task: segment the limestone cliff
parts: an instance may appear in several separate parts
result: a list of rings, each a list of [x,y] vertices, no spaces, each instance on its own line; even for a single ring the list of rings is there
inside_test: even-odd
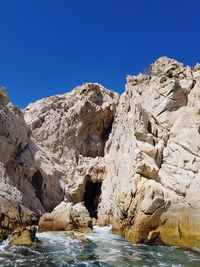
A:
[[[200,176],[199,172],[200,166],[200,112],[199,108],[200,86],[200,69],[198,64],[195,68],[185,67],[173,59],[161,58],[150,67],[150,75],[128,76],[125,92],[120,99],[112,131],[105,151],[106,174],[102,188],[102,199],[99,209],[98,216],[100,224],[112,223],[114,231],[123,233],[126,238],[134,242],[161,243],[188,246],[200,246],[200,194]]]
[[[44,210],[41,204],[35,195],[30,178],[37,169],[36,153],[37,149],[30,139],[30,133],[23,118],[22,112],[11,104],[8,100],[5,89],[0,89],[0,167],[0,228],[7,229],[14,229],[18,224],[22,224],[23,222],[36,223],[37,218],[34,212],[39,208],[43,213]]]
[[[76,227],[91,227],[91,217],[96,218],[100,225],[112,224],[113,231],[123,234],[128,240],[150,244],[169,244],[200,247],[200,192],[200,113],[199,109],[200,99],[200,67],[198,63],[194,68],[186,67],[174,60],[163,57],[152,64],[148,75],[128,76],[125,91],[120,97],[115,93],[106,89],[98,84],[87,84],[78,87],[69,93],[43,99],[30,105],[22,112],[10,104],[4,91],[0,95],[0,163],[0,198],[1,224],[2,228],[8,226],[12,229],[18,224],[33,224],[43,213],[48,212],[40,219],[40,229],[66,229]]]
[[[18,108],[12,106],[8,99],[4,90],[1,90],[0,115],[0,148],[1,152],[0,159],[0,179],[1,183],[0,192],[0,197],[1,227],[13,230],[19,225],[25,225],[37,222],[40,216],[46,212],[50,212],[64,200],[70,202],[74,205],[87,199],[85,192],[86,183],[100,183],[103,177],[104,167],[102,160],[105,145],[112,127],[117,103],[119,98],[117,94],[97,84],[87,84],[76,88],[72,92],[63,95],[50,97],[29,105],[22,113]],[[96,213],[98,202],[93,205],[88,204],[91,213]],[[100,187],[98,190],[100,195]]]

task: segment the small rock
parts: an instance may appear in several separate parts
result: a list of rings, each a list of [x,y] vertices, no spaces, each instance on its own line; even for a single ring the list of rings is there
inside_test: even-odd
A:
[[[12,231],[10,243],[12,245],[23,246],[36,245],[34,244],[38,243],[38,239],[36,237],[36,228],[35,226],[31,226],[29,227],[17,228],[13,233]]]
[[[69,238],[78,240],[84,243],[91,243],[91,240],[84,236],[84,234],[77,232],[67,231],[69,232],[65,232],[65,236],[69,237]]]

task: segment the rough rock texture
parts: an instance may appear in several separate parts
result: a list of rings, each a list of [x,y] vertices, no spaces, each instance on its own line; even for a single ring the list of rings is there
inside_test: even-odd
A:
[[[127,76],[126,92],[121,96],[111,134],[106,146],[106,155],[105,159],[106,165],[105,171],[106,175],[102,187],[102,199],[98,213],[99,224],[112,223],[113,230],[124,234],[127,239],[134,242],[155,241],[154,243],[163,243],[186,246],[200,246],[200,196],[199,192],[200,188],[200,110],[200,68],[198,64],[195,68],[186,67],[174,60],[163,57],[151,65],[150,75]]]
[[[75,229],[85,229],[87,232],[87,229],[92,229],[92,220],[88,212],[83,203],[79,203],[74,205],[71,203],[67,203],[63,201],[50,213],[45,214],[40,218],[38,231],[40,232],[47,231],[63,231]]]
[[[34,226],[28,227],[18,228],[14,231],[12,233],[10,241],[10,245],[23,246],[28,246],[37,244],[38,240],[36,237],[36,227]]]
[[[63,95],[46,98],[30,105],[24,110],[24,114],[10,103],[4,89],[0,89],[0,201],[0,210],[3,219],[0,218],[1,227],[12,230],[21,225],[34,224],[38,219],[40,215],[46,212],[51,212],[55,206],[62,202],[64,199],[69,202],[77,203],[83,201],[87,181],[94,183],[103,178],[101,174],[104,170],[101,162],[101,158],[104,154],[104,147],[112,127],[118,98],[117,94],[97,84],[86,84],[76,88],[71,92]]]
[[[90,239],[89,239],[82,233],[74,231],[67,231],[65,234],[65,236],[70,238],[73,239],[80,241],[80,242],[88,244],[92,242]]]
[[[86,84],[76,88],[71,92],[63,95],[50,97],[29,105],[24,111],[25,119],[32,133],[33,139],[48,158],[48,162],[41,162],[41,168],[43,171],[53,167],[58,173],[57,179],[62,189],[62,200],[73,202],[74,204],[83,201],[86,182],[91,181],[94,183],[103,178],[101,174],[104,170],[104,166],[102,166],[101,159],[104,155],[104,148],[110,132],[111,131],[117,104],[119,98],[117,94],[104,88],[98,84]],[[53,189],[56,186],[48,182],[43,184],[42,196],[43,202],[47,208],[53,196],[45,191],[54,191],[53,195],[58,192],[58,188]],[[52,172],[52,177],[55,178],[55,173]]]
[[[38,209],[44,212],[44,210],[39,200],[35,198],[35,193],[31,183],[31,177],[37,169],[37,162],[35,152],[35,147],[29,138],[30,134],[23,118],[22,112],[11,104],[9,102],[5,91],[1,88],[0,93],[0,170],[0,228],[9,230],[10,229],[15,229],[17,226],[27,222],[31,224],[35,222],[37,218],[34,212]]]
[[[40,230],[62,230],[89,226],[92,220],[97,219],[97,224],[104,225],[111,223],[115,232],[123,234],[128,240],[150,244],[171,244],[191,247],[195,246],[200,247],[200,173],[200,67],[198,63],[194,68],[186,67],[174,60],[163,57],[151,65],[149,75],[128,76],[125,92],[120,97],[115,93],[108,90],[98,84],[86,84],[76,88],[69,93],[40,100],[30,105],[22,112],[10,104],[4,90],[0,91],[0,178],[0,223],[1,229],[13,229],[19,224],[32,224],[40,215],[46,213],[40,220]]]

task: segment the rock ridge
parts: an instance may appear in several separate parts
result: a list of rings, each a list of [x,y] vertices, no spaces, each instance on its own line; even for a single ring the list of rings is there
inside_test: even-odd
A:
[[[186,246],[200,246],[199,219],[198,210],[200,201],[198,193],[200,180],[199,173],[199,148],[198,144],[200,139],[199,130],[200,123],[198,99],[200,92],[200,79],[199,64],[192,68],[184,66],[175,60],[162,57],[150,66],[150,75],[127,76],[126,90],[121,97],[117,108],[115,128],[112,132],[106,147],[107,152],[106,156],[109,163],[106,168],[106,175],[102,187],[102,198],[99,209],[100,224],[111,223],[115,232],[122,233],[129,241],[138,242],[157,243]]]

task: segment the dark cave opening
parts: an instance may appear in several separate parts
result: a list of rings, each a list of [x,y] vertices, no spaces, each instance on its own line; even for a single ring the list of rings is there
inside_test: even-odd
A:
[[[97,182],[95,183],[88,181],[86,184],[84,198],[83,200],[88,211],[91,217],[97,219],[97,210],[101,193],[101,190],[102,182]]]
[[[114,122],[114,118],[112,118],[107,126],[107,127],[104,128],[103,137],[104,142],[106,142],[107,141],[112,130],[113,122]]]
[[[43,196],[43,178],[39,170],[33,175],[32,179],[32,183],[31,181],[33,187],[35,190],[35,194],[38,199],[39,199],[42,204],[43,204],[42,198]]]

